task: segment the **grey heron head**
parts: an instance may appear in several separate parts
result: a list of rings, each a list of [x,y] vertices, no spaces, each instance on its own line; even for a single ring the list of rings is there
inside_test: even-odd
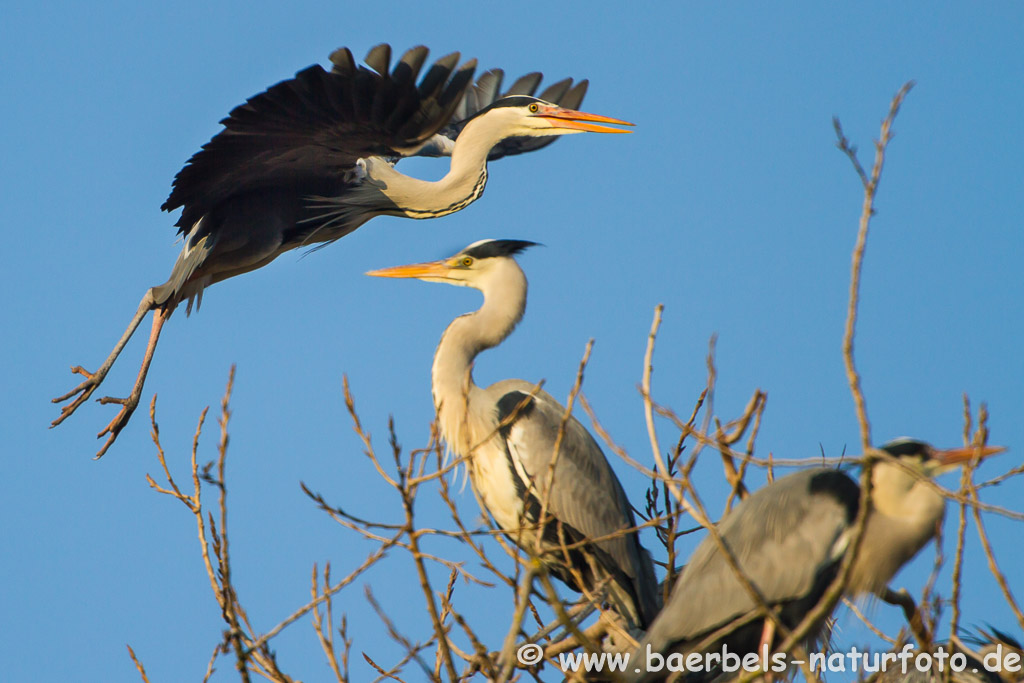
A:
[[[901,437],[885,444],[878,449],[886,456],[893,458],[905,468],[932,477],[959,467],[975,458],[982,459],[994,454],[1003,452],[1006,448],[995,446],[970,446],[944,450],[938,449],[925,442],[907,437]]]
[[[484,239],[476,242],[464,248],[454,255],[442,260],[386,268],[367,272],[369,276],[395,278],[413,278],[431,282],[439,282],[482,289],[492,278],[498,276],[510,266],[519,271],[513,257],[527,248],[538,243],[522,240],[500,239]]]
[[[513,95],[499,99],[476,114],[467,124],[492,126],[501,132],[503,137],[515,137],[519,136],[536,137],[560,135],[584,132],[613,133],[627,133],[632,131],[599,124],[611,124],[621,126],[633,126],[634,124],[610,117],[568,109],[534,97],[522,95]]]

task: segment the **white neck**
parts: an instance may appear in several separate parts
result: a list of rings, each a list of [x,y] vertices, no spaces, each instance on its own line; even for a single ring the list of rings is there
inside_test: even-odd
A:
[[[457,317],[446,329],[435,353],[432,369],[432,389],[442,435],[451,450],[460,455],[467,455],[474,444],[468,442],[468,435],[463,428],[468,416],[469,395],[479,390],[472,378],[473,361],[480,352],[498,345],[513,331],[525,311],[527,288],[526,278],[512,259],[503,259],[496,262],[488,278],[479,284],[485,301],[478,311]]]
[[[484,116],[471,120],[461,132],[454,144],[448,173],[438,181],[426,181],[410,177],[400,173],[384,160],[376,157],[367,160],[367,171],[372,186],[400,209],[390,213],[415,218],[430,218],[452,213],[466,207],[482,195],[487,181],[486,163],[489,152],[495,145],[506,137],[500,125]]]
[[[872,481],[872,507],[865,531],[866,542],[862,543],[851,577],[850,586],[854,591],[876,592],[884,589],[903,564],[907,562],[930,541],[944,515],[945,499],[931,487],[931,481],[924,481],[894,463],[880,462],[874,466]]]

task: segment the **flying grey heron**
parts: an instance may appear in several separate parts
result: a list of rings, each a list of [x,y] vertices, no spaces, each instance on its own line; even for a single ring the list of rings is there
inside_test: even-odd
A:
[[[178,172],[163,211],[183,210],[176,224],[185,243],[166,283],[147,290],[130,324],[104,363],[93,374],[76,365],[71,371],[86,378],[74,389],[52,400],[57,404],[72,399],[51,426],[60,424],[94,393],[145,316],[154,310],[151,335],[134,388],[128,398],[101,397],[100,402],[121,404],[120,412],[97,436],[110,435],[96,457],[104,455],[136,408],[162,326],[181,300],[199,304],[206,286],[264,266],[289,249],[336,241],[378,215],[427,219],[461,210],[481,196],[487,181],[487,160],[534,150],[549,144],[554,136],[584,132],[628,132],[602,123],[632,125],[621,120],[575,111],[584,97],[588,81],[561,80],[533,97],[542,77],[538,72],[522,77],[501,96],[502,71],[488,71],[474,84],[475,59],[457,68],[458,52],[438,59],[416,83],[429,51],[421,45],[406,52],[391,71],[391,49],[386,43],[370,50],[365,67],[357,65],[347,47],[332,53],[330,73],[317,64],[249,99],[221,122],[224,127]],[[451,156],[449,173],[435,183],[419,180],[393,170],[396,159],[412,155]]]
[[[620,483],[595,440],[581,423],[570,417],[559,435],[565,409],[552,396],[526,381],[511,378],[484,388],[473,383],[471,370],[476,355],[503,342],[521,319],[526,305],[527,279],[512,256],[535,243],[515,240],[485,240],[472,244],[447,260],[381,269],[367,274],[380,277],[409,278],[477,288],[485,298],[480,310],[456,318],[445,331],[435,353],[432,369],[432,391],[442,437],[452,452],[466,459],[471,484],[500,529],[532,556],[536,548],[538,527],[545,498],[547,515],[541,530],[541,560],[552,573],[576,591],[606,586],[609,604],[632,626],[644,628],[658,611],[657,585],[650,556],[639,542],[632,508]]]
[[[792,629],[818,602],[836,576],[859,510],[860,487],[850,476],[836,469],[817,468],[792,473],[755,492],[724,516],[716,529],[741,569],[769,606],[778,608],[781,622]],[[997,447],[963,448],[941,451],[920,441],[903,438],[882,446],[872,467],[871,506],[863,537],[848,579],[847,593],[882,592],[896,572],[932,539],[943,516],[945,500],[929,479],[976,457],[984,457],[1004,450]],[[701,542],[677,580],[663,610],[652,624],[635,655],[645,662],[648,653],[693,652],[702,641],[713,640],[702,651],[720,651],[723,645],[739,656],[760,651],[763,639],[771,640],[771,629],[763,619],[752,619],[758,607],[711,536]],[[651,674],[657,680],[666,675]]]

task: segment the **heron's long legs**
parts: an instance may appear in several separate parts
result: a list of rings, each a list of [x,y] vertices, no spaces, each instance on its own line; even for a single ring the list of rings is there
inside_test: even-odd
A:
[[[97,439],[109,433],[108,438],[95,457],[101,458],[113,443],[123,428],[128,422],[139,402],[150,364],[152,360],[162,327],[170,315],[167,309],[156,309],[154,313],[151,333],[142,364],[131,394],[126,398],[103,397],[98,400],[102,404],[116,403],[123,406],[116,417],[101,431],[97,435]]]
[[[51,428],[60,424],[72,414],[88,399],[103,381],[125,346],[148,313],[155,309],[152,331],[143,364],[131,395],[126,399],[118,399],[107,397],[100,399],[100,403],[121,403],[123,407],[118,415],[97,437],[110,433],[110,437],[96,457],[103,455],[126,423],[137,405],[145,379],[162,326],[171,313],[167,309],[157,309],[158,303],[151,288],[142,299],[134,316],[123,334],[107,358],[97,371],[89,372],[81,366],[72,366],[72,373],[83,375],[86,379],[66,394],[52,399],[52,403],[60,403],[75,397],[72,402],[62,407],[60,416],[51,423]]]
[[[52,403],[60,403],[69,399],[77,394],[81,394],[71,403],[62,407],[60,416],[51,423],[51,428],[60,424],[68,417],[75,412],[80,405],[85,402],[102,382],[125,346],[148,312],[157,306],[152,291],[148,290],[141,302],[134,317],[108,357],[96,372],[90,373],[81,366],[72,366],[71,371],[87,378],[83,382],[65,394],[52,399]]]

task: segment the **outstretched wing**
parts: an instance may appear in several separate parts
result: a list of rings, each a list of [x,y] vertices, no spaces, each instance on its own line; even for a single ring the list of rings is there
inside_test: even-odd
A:
[[[280,185],[321,184],[325,178],[341,178],[358,158],[372,155],[399,156],[412,153],[448,122],[471,83],[476,64],[472,59],[456,69],[460,53],[453,53],[439,59],[419,78],[429,51],[423,46],[411,48],[390,70],[391,47],[385,44],[373,48],[366,57],[366,66],[358,66],[346,47],[331,54],[332,71],[314,65],[248,99],[221,122],[225,128],[201,148],[175,177],[172,190],[162,209],[168,211],[185,207],[177,224],[183,232],[220,202],[233,195]]]
[[[443,148],[449,150],[469,119],[501,98],[516,95],[530,95],[569,109],[578,109],[587,91],[589,81],[585,80],[576,83],[569,77],[546,87],[539,95],[535,94],[543,78],[542,74],[537,72],[528,74],[518,79],[505,92],[501,91],[504,72],[500,69],[493,69],[484,73],[465,94],[452,116],[450,123],[438,133],[450,141]],[[489,161],[507,156],[538,150],[554,142],[556,137],[525,137],[510,137],[493,147],[488,156]]]
[[[657,610],[656,584],[650,559],[641,546],[636,533],[626,534],[622,531],[636,526],[631,507],[620,483],[593,437],[576,419],[569,417],[560,442],[548,499],[548,512],[570,531],[569,535],[589,539],[608,538],[594,542],[597,558],[611,577],[630,590],[641,618],[646,622]],[[552,396],[541,391],[531,398],[532,385],[516,380],[506,380],[491,387],[488,391],[498,398],[496,402],[501,435],[505,441],[515,471],[526,487],[520,494],[525,500],[527,510],[541,501],[550,476],[552,458],[564,409]]]

